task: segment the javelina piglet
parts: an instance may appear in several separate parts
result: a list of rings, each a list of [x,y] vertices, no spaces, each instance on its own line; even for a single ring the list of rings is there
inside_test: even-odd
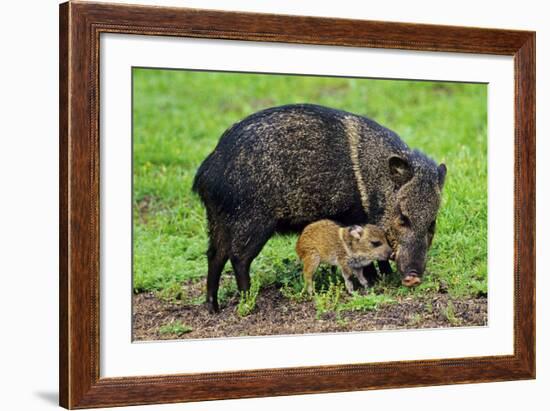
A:
[[[346,288],[351,295],[354,289],[351,278],[354,274],[364,288],[368,287],[368,282],[363,273],[363,268],[376,260],[387,260],[392,255],[392,250],[387,241],[384,232],[381,228],[371,225],[343,227],[330,220],[322,220],[306,226],[299,238],[296,245],[297,254],[304,265],[303,270],[304,283],[309,294],[313,294],[313,276],[320,263],[325,263],[340,267]]]

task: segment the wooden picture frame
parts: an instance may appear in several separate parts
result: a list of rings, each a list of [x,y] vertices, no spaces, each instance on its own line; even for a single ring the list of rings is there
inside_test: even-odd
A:
[[[535,32],[337,19],[212,11],[176,8],[70,2],[60,5],[60,403],[65,408],[82,408],[330,392],[527,379],[535,378]],[[100,251],[99,190],[99,54],[101,33],[124,33],[128,34],[259,41],[446,52],[476,53],[513,56],[515,76],[514,281],[514,355],[451,359],[407,361],[360,364],[169,375],[148,377],[99,378],[99,255]]]

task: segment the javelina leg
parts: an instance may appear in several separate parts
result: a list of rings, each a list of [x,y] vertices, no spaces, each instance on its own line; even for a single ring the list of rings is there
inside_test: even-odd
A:
[[[389,261],[385,260],[381,261],[379,261],[378,264],[379,269],[382,274],[389,275],[393,273],[393,271]]]
[[[346,288],[349,294],[353,294],[354,288],[353,283],[351,279],[353,274],[353,272],[349,267],[345,265],[341,265],[342,273],[345,283]]]
[[[354,269],[354,275],[356,276],[360,283],[364,288],[368,288],[369,284],[369,283],[363,272],[363,268],[357,268],[359,269]]]
[[[378,276],[378,272],[374,264],[374,262],[363,268],[363,275],[366,279],[369,284],[374,284],[376,281]]]
[[[252,258],[247,258],[243,259],[236,257],[230,259],[232,263],[236,278],[238,290],[241,292],[245,292],[249,290],[250,286],[250,276],[249,272]]]
[[[313,293],[313,278],[314,274],[318,267],[320,262],[320,259],[318,255],[309,255],[304,258],[303,263],[304,264],[303,271],[304,285],[310,297]]]
[[[256,225],[250,224],[250,228],[240,233],[233,239],[232,244],[233,244],[230,259],[233,266],[239,291],[244,292],[248,291],[250,287],[250,276],[249,272],[252,261],[259,253],[274,231],[270,228],[259,224]]]
[[[210,313],[214,313],[219,311],[217,296],[221,273],[228,259],[227,255],[224,250],[215,249],[217,247],[210,245],[208,252],[208,265],[207,288],[207,306]]]

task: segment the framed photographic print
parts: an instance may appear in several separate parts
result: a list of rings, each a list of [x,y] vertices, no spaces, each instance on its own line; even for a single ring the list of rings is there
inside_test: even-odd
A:
[[[60,404],[69,409],[526,379],[535,378],[535,36],[533,32],[141,6],[70,2],[60,5]]]

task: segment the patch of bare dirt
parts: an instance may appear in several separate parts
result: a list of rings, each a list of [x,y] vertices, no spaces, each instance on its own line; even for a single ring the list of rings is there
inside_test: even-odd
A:
[[[487,298],[463,299],[452,299],[446,294],[438,294],[423,298],[404,298],[392,304],[382,306],[372,311],[360,311],[328,313],[318,317],[313,301],[297,302],[285,298],[277,287],[262,289],[258,297],[256,309],[247,317],[240,317],[236,310],[238,302],[237,298],[232,298],[223,305],[219,314],[210,315],[204,304],[198,302],[202,300],[204,283],[193,283],[185,299],[178,301],[166,301],[157,297],[154,293],[141,293],[133,296],[133,340],[138,341],[152,340],[274,335],[383,330],[483,326],[487,324]],[[182,334],[161,332],[161,327],[176,323],[181,323],[193,330]]]

